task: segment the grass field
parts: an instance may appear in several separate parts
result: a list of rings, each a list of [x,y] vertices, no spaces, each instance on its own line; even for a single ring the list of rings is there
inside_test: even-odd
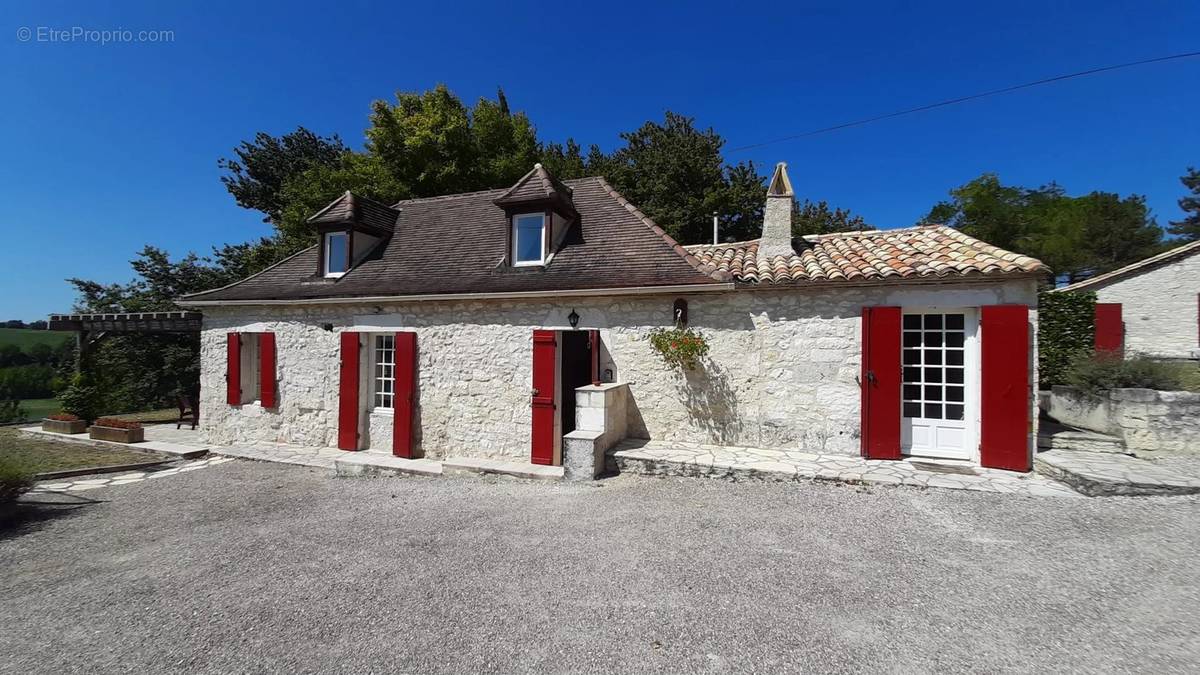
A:
[[[56,399],[52,398],[50,399],[32,399],[22,400],[20,405],[25,410],[25,420],[39,420],[49,415],[60,411],[60,402]]]
[[[14,427],[0,427],[0,459],[17,465],[32,473],[38,473],[86,467],[108,466],[153,461],[161,456],[154,453],[106,447],[97,447],[78,443],[64,442],[48,439],[32,438],[19,434]]]
[[[43,343],[56,347],[73,339],[73,333],[42,330],[0,328],[0,346],[8,344],[14,344],[26,351],[34,344]]]

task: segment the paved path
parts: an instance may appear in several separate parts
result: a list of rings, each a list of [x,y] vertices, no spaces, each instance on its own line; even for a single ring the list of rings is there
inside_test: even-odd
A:
[[[89,500],[0,532],[0,673],[462,672],[1189,672],[1200,662],[1200,498],[1015,499],[996,493],[811,482],[794,484],[619,477],[588,485],[479,478],[337,479],[323,469],[241,461],[86,493]],[[67,500],[69,494],[26,497]]]
[[[162,478],[218,465],[232,460],[231,458],[209,457],[203,459],[187,461],[177,465],[108,475],[82,476],[78,478],[46,481],[36,484],[31,492],[77,492],[105,487],[124,485],[149,479]]]
[[[1200,477],[1194,474],[1200,461],[1182,462],[1158,462],[1115,453],[1065,450],[1053,450],[1035,456],[1039,471],[1069,484],[1082,493],[1094,496],[1172,494],[1185,494],[1200,493]]]
[[[614,456],[623,472],[651,474],[726,477],[741,476],[789,481],[814,479],[857,483],[905,485],[926,488],[931,487],[1038,496],[1075,497],[1081,496],[1065,484],[1037,475],[989,469],[958,462],[940,462],[936,460],[866,460],[855,456],[814,454],[805,452],[653,441],[626,441],[618,446]]]
[[[280,444],[257,444],[244,446],[216,446],[211,448],[210,452],[221,455],[246,459],[319,467],[334,470],[336,460],[345,456],[347,451],[329,448],[318,448]]]

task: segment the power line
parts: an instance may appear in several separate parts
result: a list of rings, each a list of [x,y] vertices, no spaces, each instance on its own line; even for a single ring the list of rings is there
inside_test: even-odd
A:
[[[728,152],[738,152],[803,138],[893,118],[982,98],[1069,79],[1138,66],[1200,56],[1200,51],[1196,51],[1112,65],[1038,80],[942,101],[882,115],[857,120],[762,142],[732,148]]]

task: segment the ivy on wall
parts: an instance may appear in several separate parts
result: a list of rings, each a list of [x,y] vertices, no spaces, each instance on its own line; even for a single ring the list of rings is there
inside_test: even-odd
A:
[[[1096,301],[1095,293],[1088,291],[1051,292],[1042,291],[1039,296],[1038,318],[1039,324],[1038,342],[1039,354],[1039,388],[1048,389],[1051,385],[1065,383],[1066,373],[1072,361],[1078,357],[1090,354],[1094,346],[1094,308]]]

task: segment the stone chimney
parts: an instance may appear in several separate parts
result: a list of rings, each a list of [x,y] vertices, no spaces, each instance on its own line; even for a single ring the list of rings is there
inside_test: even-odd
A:
[[[759,247],[759,257],[768,259],[778,256],[789,256],[793,254],[791,228],[791,222],[794,194],[787,172],[786,163],[780,162],[776,166],[767,191],[762,235]]]

